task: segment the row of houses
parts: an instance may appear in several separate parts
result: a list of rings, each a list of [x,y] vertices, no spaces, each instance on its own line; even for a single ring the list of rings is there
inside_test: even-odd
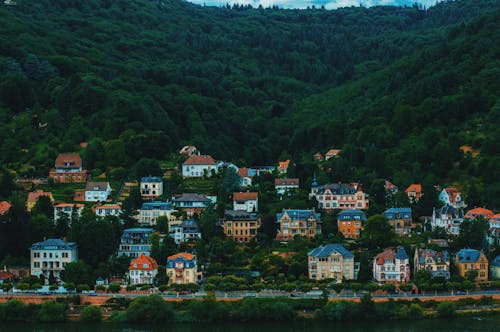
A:
[[[316,248],[308,253],[308,271],[310,279],[315,280],[331,279],[339,282],[343,280],[355,280],[359,271],[359,263],[355,262],[355,255],[339,244],[330,244]],[[409,258],[404,248],[389,248],[372,258],[372,266],[373,280],[379,283],[410,283],[411,268]],[[450,279],[450,271],[451,257],[447,251],[437,251],[426,248],[416,248],[413,265],[415,275],[420,270],[428,271],[431,277],[442,277],[446,280]],[[488,260],[482,251],[471,249],[460,249],[455,256],[455,263],[459,275],[466,278],[469,273],[473,272],[478,275],[474,278],[479,282],[488,280],[489,264]],[[491,277],[500,278],[500,255],[491,262]]]

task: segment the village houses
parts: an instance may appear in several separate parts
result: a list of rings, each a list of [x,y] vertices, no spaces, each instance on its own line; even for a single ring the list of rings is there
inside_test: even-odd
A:
[[[150,257],[143,254],[131,261],[128,271],[129,280],[131,285],[135,285],[148,284],[152,285],[158,273],[158,265],[155,259]]]
[[[123,230],[121,237],[118,252],[118,256],[127,256],[131,258],[136,258],[142,255],[149,256],[151,248],[150,237],[154,230],[151,228],[130,228]]]
[[[299,179],[297,178],[276,178],[275,181],[275,188],[277,195],[282,196],[286,194],[296,192],[299,188]]]
[[[416,203],[420,200],[420,199],[423,194],[422,193],[422,185],[420,184],[411,184],[405,191],[406,194],[411,204]]]
[[[27,201],[26,203],[27,211],[29,212],[34,208],[40,197],[44,196],[49,198],[52,204],[53,202],[54,204],[54,199],[52,193],[50,192],[45,192],[42,190],[38,190],[28,193]]]
[[[138,222],[141,226],[152,226],[156,225],[159,217],[166,217],[168,221],[173,221],[177,220],[175,213],[177,210],[173,209],[171,202],[152,201],[154,202],[144,202],[138,212],[137,218]]]
[[[233,192],[233,210],[240,211],[254,212],[258,212],[258,192]]]
[[[199,215],[205,210],[212,204],[216,203],[216,196],[212,199],[207,196],[195,193],[183,193],[183,194],[172,197],[172,203],[174,207],[178,210],[186,212],[187,216],[191,217],[195,214]]]
[[[197,259],[195,255],[188,253],[183,252],[167,257],[166,273],[168,278],[169,285],[176,284],[188,284],[197,283],[201,276],[198,272]]]
[[[460,226],[464,219],[463,210],[460,208],[455,208],[449,205],[445,205],[438,209],[434,209],[431,218],[431,225],[432,231],[439,227],[444,229],[448,235],[458,236],[460,232]]]
[[[451,207],[458,208],[465,208],[466,206],[465,202],[464,202],[461,194],[456,187],[446,187],[440,192],[439,197],[439,199],[443,204],[453,206]]]
[[[444,277],[446,281],[450,279],[450,256],[447,251],[437,251],[430,249],[426,249],[419,248],[415,249],[414,262],[414,274],[422,270],[429,271],[432,278],[437,277]]]
[[[415,226],[412,220],[412,215],[411,208],[391,208],[384,211],[384,215],[393,229],[395,233],[400,236],[406,236],[411,234],[412,230]]]
[[[73,221],[73,217],[80,218],[83,210],[84,206],[83,204],[69,203],[62,203],[54,205],[54,222],[58,222],[60,218],[64,216],[71,222]]]
[[[462,249],[457,252],[455,260],[455,264],[457,268],[458,272],[460,276],[466,278],[469,273],[477,273],[475,280],[479,282],[488,280],[488,270],[489,268],[487,259],[484,252],[474,249]]]
[[[215,160],[209,155],[192,155],[182,164],[182,174],[184,178],[210,176],[214,173],[218,173],[218,169]]]
[[[44,241],[35,243],[29,248],[30,252],[30,274],[37,277],[43,276],[46,285],[51,277],[60,282],[61,279],[61,273],[67,264],[78,260],[78,251],[77,244],[73,242],[67,242],[60,239],[48,239]]]
[[[373,279],[379,283],[406,283],[410,281],[410,267],[408,255],[402,246],[396,251],[393,249],[387,249],[373,258]]]
[[[100,204],[93,206],[93,210],[95,214],[99,217],[114,216],[119,218],[120,217],[122,212],[121,207],[119,204],[107,204],[99,205]]]
[[[292,240],[296,236],[312,238],[321,233],[321,222],[320,213],[315,212],[313,209],[311,210],[283,209],[282,212],[277,214],[278,232],[276,238],[277,240],[284,241]]]
[[[184,220],[178,224],[171,227],[172,231],[170,235],[174,240],[176,244],[178,244],[189,241],[195,241],[202,238],[202,234],[198,225],[195,220],[189,219],[188,220]]]
[[[79,154],[75,153],[64,153],[58,155],[55,161],[54,169],[50,169],[49,176],[55,183],[77,183],[86,182],[87,178],[87,171],[83,169],[83,164],[82,159]]]
[[[111,193],[111,188],[109,182],[88,182],[85,189],[85,202],[105,202],[108,198]]]
[[[244,211],[226,210],[224,213],[224,217],[222,221],[223,230],[227,238],[230,238],[237,242],[249,242],[256,237],[258,230],[261,225],[261,220],[257,213],[250,212]]]
[[[359,270],[359,264],[354,263],[354,255],[349,251],[339,244],[327,244],[327,245],[316,248],[308,253],[308,269],[309,279],[316,280],[333,279],[337,282],[341,282],[344,280],[352,280],[357,279],[357,274]]]
[[[155,176],[150,176],[146,177],[141,178],[140,186],[141,196],[145,199],[153,199],[161,197],[163,194],[163,181],[161,177]]]
[[[360,237],[363,226],[367,219],[366,215],[363,211],[357,210],[343,210],[338,214],[337,218],[338,230],[345,238],[350,239],[356,239]]]
[[[332,184],[319,185],[314,178],[311,187],[311,191],[309,195],[310,199],[314,197],[318,202],[318,208],[326,210],[341,209],[341,210],[352,209],[368,209],[369,203],[368,195],[362,190],[360,185],[355,183],[351,184],[338,183]]]

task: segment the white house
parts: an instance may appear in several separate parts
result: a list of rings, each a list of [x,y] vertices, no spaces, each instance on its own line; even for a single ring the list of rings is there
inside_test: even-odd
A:
[[[455,208],[449,205],[446,205],[436,210],[434,207],[433,212],[431,219],[431,227],[433,231],[438,227],[443,228],[447,234],[457,236],[460,232],[460,226],[464,219],[463,210],[459,208]]]
[[[66,215],[69,221],[72,221],[72,217],[74,216],[79,218],[80,217],[84,207],[84,205],[82,204],[60,203],[61,204],[54,205],[54,221],[56,222],[64,215]]]
[[[163,195],[163,181],[161,177],[154,176],[151,176],[147,177],[142,177],[141,180],[140,186],[141,196],[146,199],[150,199],[159,197]]]
[[[63,271],[67,264],[78,260],[78,253],[77,244],[72,242],[66,242],[60,239],[49,239],[42,242],[35,243],[29,248],[30,252],[30,274],[37,277],[44,276],[45,282],[47,285],[51,275],[58,281],[60,281],[60,273]]]
[[[151,202],[144,202],[139,210],[138,221],[140,225],[144,226],[148,226],[157,225],[158,217],[163,216],[167,218],[170,222],[177,219],[173,213],[178,211],[173,209],[172,204],[168,202],[156,201]]]
[[[286,193],[292,192],[299,189],[299,179],[297,178],[278,178],[276,179],[275,180],[275,188],[277,195],[283,196]]]
[[[194,241],[201,239],[202,235],[197,223],[193,220],[189,219],[190,220],[184,220],[181,224],[177,225],[172,225],[172,232],[170,235],[174,240],[176,244],[180,244],[180,243],[193,240]]]
[[[120,216],[122,212],[121,207],[119,204],[106,204],[102,205],[94,206],[94,211],[97,216],[102,217],[109,216],[113,216],[120,217]]]
[[[131,285],[148,284],[152,285],[156,276],[158,273],[158,265],[154,258],[142,254],[131,262],[129,268],[129,277]]]
[[[466,205],[462,198],[461,194],[456,187],[446,187],[441,191],[439,195],[439,199],[444,205],[448,205],[453,207],[456,208],[462,208],[466,207]]]
[[[192,177],[196,177],[211,176],[212,172],[217,173],[218,171],[215,160],[209,155],[192,155],[183,163],[182,168],[182,174],[184,178]]]
[[[109,182],[88,182],[85,189],[85,201],[90,202],[102,202],[106,201],[108,197],[111,193],[111,188]]]
[[[233,210],[237,211],[258,212],[258,192],[234,192],[233,195]]]
[[[402,246],[396,253],[393,249],[387,249],[373,258],[373,279],[380,283],[405,283],[410,281],[410,268],[408,255]]]

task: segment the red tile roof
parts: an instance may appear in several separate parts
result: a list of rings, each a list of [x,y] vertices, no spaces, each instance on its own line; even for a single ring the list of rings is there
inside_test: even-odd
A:
[[[422,188],[421,184],[411,184],[405,191],[406,193],[411,192],[415,192],[416,194],[420,194],[422,192]]]
[[[191,155],[184,163],[184,165],[214,165],[216,164],[214,159],[209,155]]]
[[[0,270],[0,280],[4,280],[11,279],[13,276],[14,275],[6,271],[2,270]]]
[[[168,257],[167,260],[173,260],[179,257],[181,257],[185,259],[190,260],[194,259],[196,256],[192,254],[183,252],[184,253],[179,253]]]
[[[398,187],[389,181],[387,180],[385,180],[385,190],[391,190],[398,189]]]
[[[149,271],[150,270],[154,270],[158,268],[158,265],[154,258],[142,254],[142,255],[135,259],[130,263],[129,270],[145,270]]]
[[[450,199],[450,202],[455,203],[456,201],[456,197],[461,194],[460,193],[457,188],[453,187],[446,187],[448,188],[444,188],[444,189],[447,193]]]
[[[84,206],[84,204],[76,203],[61,203],[53,206],[56,208],[71,207],[83,208]]]
[[[299,185],[299,179],[297,178],[278,178],[276,179],[275,180],[275,186],[282,186]]]
[[[73,153],[62,153],[64,154],[59,154],[55,161],[55,167],[58,168],[77,168],[82,167],[82,159],[79,154]]]
[[[492,218],[494,214],[491,210],[483,208],[476,208],[471,210],[470,210],[466,213],[465,217],[469,219],[473,219],[479,217],[477,216],[482,216],[486,219],[488,219]]]
[[[241,178],[245,177],[249,177],[248,174],[249,168],[239,168],[237,174],[238,172],[238,174]]]
[[[386,249],[381,253],[374,257],[376,258],[378,266],[379,265],[383,265],[385,262],[385,260],[395,260],[396,256],[396,252],[394,250],[390,249]]]
[[[258,193],[256,192],[237,192],[233,193],[233,201],[238,201],[257,200],[258,198]]]
[[[284,161],[280,161],[279,164],[279,169],[284,171],[288,169],[290,162],[290,160],[286,160]]]
[[[27,201],[30,202],[37,202],[40,196],[46,196],[49,197],[52,201],[52,193],[50,192],[45,192],[42,190],[37,190],[33,192],[30,192],[28,195]]]
[[[1,201],[0,204],[0,215],[5,215],[10,209],[12,205],[9,202],[5,201]]]

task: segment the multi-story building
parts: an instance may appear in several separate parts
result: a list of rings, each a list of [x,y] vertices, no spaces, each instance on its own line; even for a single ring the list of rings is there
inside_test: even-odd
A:
[[[127,256],[132,258],[136,258],[142,255],[149,256],[151,247],[150,240],[150,235],[155,231],[151,228],[130,228],[124,230],[122,234],[119,246],[118,256]]]
[[[49,239],[42,242],[35,243],[29,248],[30,252],[30,274],[37,277],[43,276],[47,285],[51,276],[57,280],[58,282],[61,281],[61,273],[65,268],[67,264],[78,260],[78,251],[77,244],[72,242],[66,242],[60,239]]]
[[[492,218],[494,215],[493,211],[483,208],[479,207],[481,208],[475,208],[468,211],[465,216],[466,219],[476,219],[480,217],[484,218],[484,220],[488,220]]]
[[[456,187],[446,187],[440,192],[439,197],[439,199],[443,204],[452,206],[455,208],[465,208],[466,206],[465,202],[464,202],[462,197],[461,194]]]
[[[411,208],[390,208],[385,211],[384,215],[393,229],[395,233],[400,236],[405,236],[411,234],[412,230],[415,226],[412,220],[412,213]]]
[[[261,221],[257,213],[255,213],[244,211],[226,210],[224,214],[224,218],[222,221],[224,232],[227,238],[231,238],[237,242],[249,242],[256,237],[259,228],[261,224]]]
[[[138,219],[138,223],[143,226],[151,226],[156,225],[159,217],[162,216],[166,217],[169,221],[173,221],[177,219],[175,215],[176,210],[174,210],[171,203],[158,201],[151,202],[144,202],[139,210]]]
[[[357,274],[359,270],[359,264],[354,263],[354,255],[349,251],[339,244],[327,244],[329,245],[319,247],[313,250],[308,253],[308,263],[309,279],[318,280],[329,279],[333,279],[340,283],[343,280],[350,280],[357,279]]]
[[[80,217],[83,210],[84,206],[83,204],[69,203],[59,203],[61,204],[54,205],[54,221],[57,223],[62,216],[65,215],[71,223],[73,221],[73,217],[78,218]]]
[[[311,186],[311,191],[309,195],[309,199],[315,197],[318,202],[318,208],[327,210],[340,209],[344,210],[347,209],[367,209],[369,206],[369,202],[368,195],[364,193],[359,185],[355,183],[351,184],[346,184],[342,183],[319,185],[317,184],[316,179],[314,179]]]
[[[320,213],[315,212],[314,209],[310,210],[283,209],[282,212],[277,214],[278,232],[276,239],[278,240],[285,241],[291,240],[296,236],[311,238],[315,237],[317,235],[321,234],[321,222]]]
[[[195,255],[188,253],[178,253],[178,254],[167,257],[166,273],[168,278],[168,285],[177,284],[184,284],[197,283],[199,279],[200,275],[197,269],[197,259]]]
[[[402,246],[397,252],[392,249],[387,249],[373,258],[373,279],[380,283],[406,283],[410,281],[410,267],[408,255]]]
[[[154,258],[142,254],[131,262],[129,268],[129,279],[131,285],[148,284],[152,285],[153,284],[158,273],[158,265]]]
[[[55,161],[55,165],[54,169],[50,170],[49,177],[56,183],[73,183],[86,182],[87,176],[87,171],[83,169],[82,159],[79,154],[73,153],[66,153],[62,154],[59,154]]]
[[[105,204],[103,205],[97,205],[93,207],[93,210],[96,215],[100,217],[113,216],[120,218],[122,212],[121,207],[119,204]]]
[[[416,249],[414,259],[414,271],[415,275],[420,270],[430,271],[431,277],[444,277],[446,280],[450,279],[450,256],[446,250],[438,252],[431,249]]]
[[[258,212],[258,192],[233,192],[233,210],[237,210],[251,212]]]
[[[50,192],[45,192],[42,190],[35,190],[37,191],[29,192],[28,195],[26,204],[27,210],[28,212],[32,210],[38,201],[41,196],[45,196],[49,198],[52,204],[53,202],[54,204],[54,199],[52,193]]]
[[[297,178],[279,178],[275,179],[275,188],[277,195],[282,196],[286,194],[287,193],[291,193],[298,190],[299,188],[299,179]]]
[[[182,195],[173,197],[172,201],[175,208],[186,213],[188,217],[192,217],[195,213],[199,215],[211,205],[213,201],[207,197],[203,195],[195,193],[183,193]]]
[[[483,252],[478,250],[472,249],[462,249],[456,254],[455,263],[457,267],[459,275],[463,277],[467,277],[467,273],[474,271],[478,272],[475,280],[479,282],[488,280],[488,271],[489,267],[487,259]]]
[[[433,231],[438,227],[443,228],[447,234],[455,236],[459,235],[460,231],[460,226],[464,220],[463,210],[459,208],[455,208],[448,205],[446,205],[436,210],[434,207],[433,212],[431,219],[431,227]]]
[[[105,202],[108,198],[108,197],[111,193],[111,188],[109,182],[88,182],[85,189],[85,201],[90,202]]]
[[[201,232],[197,223],[194,220],[190,219],[188,220],[183,220],[180,224],[176,225],[172,225],[172,233],[169,234],[174,240],[177,245],[183,242],[191,241],[195,241],[202,238]]]
[[[490,265],[491,277],[495,279],[500,279],[500,255],[497,255],[492,261]]]
[[[423,194],[422,193],[422,188],[421,184],[411,184],[405,191],[406,194],[408,198],[411,203],[417,203]]]
[[[209,155],[195,155],[190,156],[182,165],[182,174],[184,178],[193,177],[201,177],[206,176],[210,177],[214,173],[218,173],[218,169],[215,160]]]
[[[339,213],[337,218],[338,230],[345,238],[354,239],[361,237],[361,232],[363,228],[363,224],[367,221],[366,215],[363,211],[357,210],[344,210]]]
[[[145,199],[154,199],[159,197],[163,195],[163,181],[161,177],[154,176],[151,176],[147,177],[142,177],[141,179],[140,186],[141,196]]]

